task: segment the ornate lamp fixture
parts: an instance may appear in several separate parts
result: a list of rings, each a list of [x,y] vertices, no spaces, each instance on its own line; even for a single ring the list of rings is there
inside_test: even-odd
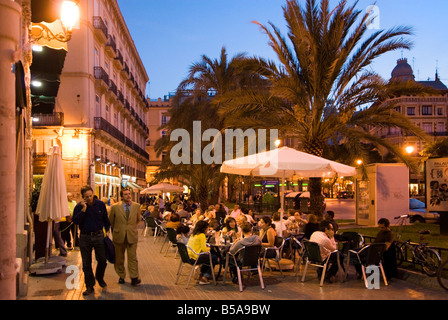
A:
[[[68,42],[71,38],[73,29],[79,20],[79,9],[77,0],[65,0],[62,2],[59,19],[52,23],[42,22],[36,23],[32,23],[31,30],[31,36],[34,41],[38,42],[39,40],[50,41],[56,40],[60,42]]]

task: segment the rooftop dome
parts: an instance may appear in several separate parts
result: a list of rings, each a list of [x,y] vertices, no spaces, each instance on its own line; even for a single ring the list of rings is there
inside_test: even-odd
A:
[[[396,66],[391,73],[392,79],[397,80],[407,81],[408,80],[415,80],[411,66],[407,63],[407,58],[397,59],[397,64]]]

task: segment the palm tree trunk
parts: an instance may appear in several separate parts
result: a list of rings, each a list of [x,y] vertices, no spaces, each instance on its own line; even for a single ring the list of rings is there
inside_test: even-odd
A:
[[[310,203],[310,212],[316,215],[320,221],[323,217],[324,210],[323,205],[324,200],[322,194],[322,178],[310,178],[309,181]],[[324,147],[326,142],[314,140],[304,144],[304,150],[308,153],[320,157],[322,156]]]
[[[198,198],[200,205],[201,210],[204,212],[208,207],[208,186],[206,185],[199,185],[198,192]]]
[[[322,185],[322,178],[310,178],[309,180],[310,202],[310,212],[318,217],[319,221],[323,217],[323,213],[324,209],[323,206]]]

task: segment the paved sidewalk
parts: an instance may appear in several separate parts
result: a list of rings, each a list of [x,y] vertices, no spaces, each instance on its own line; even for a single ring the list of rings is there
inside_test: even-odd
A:
[[[137,252],[142,283],[138,286],[131,286],[129,277],[123,285],[118,284],[118,277],[114,270],[113,265],[109,264],[106,270],[105,279],[108,286],[104,289],[96,285],[94,294],[85,297],[81,294],[85,289],[83,273],[80,272],[78,289],[67,288],[66,281],[74,273],[65,273],[68,266],[77,266],[81,271],[81,259],[80,252],[76,250],[68,253],[67,264],[63,271],[57,274],[37,276],[29,275],[28,280],[28,294],[19,300],[176,300],[180,301],[207,300],[307,300],[448,300],[448,293],[440,288],[426,288],[412,282],[394,279],[386,288],[382,281],[380,290],[369,290],[365,288],[363,282],[353,275],[354,270],[350,270],[348,281],[326,284],[320,288],[314,267],[310,266],[305,282],[298,281],[294,271],[286,271],[283,278],[279,272],[266,270],[263,275],[266,288],[262,290],[256,277],[251,278],[243,292],[239,292],[238,286],[228,281],[224,286],[220,280],[216,286],[212,284],[203,286],[199,285],[192,281],[189,288],[185,289],[190,267],[185,267],[179,284],[175,285],[176,274],[179,266],[180,257],[174,258],[174,249],[170,248],[165,258],[165,252],[160,253],[163,240],[159,238],[154,239],[151,234],[145,237],[140,235]]]

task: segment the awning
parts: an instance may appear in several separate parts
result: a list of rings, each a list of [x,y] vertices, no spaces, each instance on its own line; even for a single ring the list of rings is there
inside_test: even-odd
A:
[[[128,181],[127,184],[127,186],[133,188],[131,189],[135,189],[140,190],[144,188],[132,182]]]

